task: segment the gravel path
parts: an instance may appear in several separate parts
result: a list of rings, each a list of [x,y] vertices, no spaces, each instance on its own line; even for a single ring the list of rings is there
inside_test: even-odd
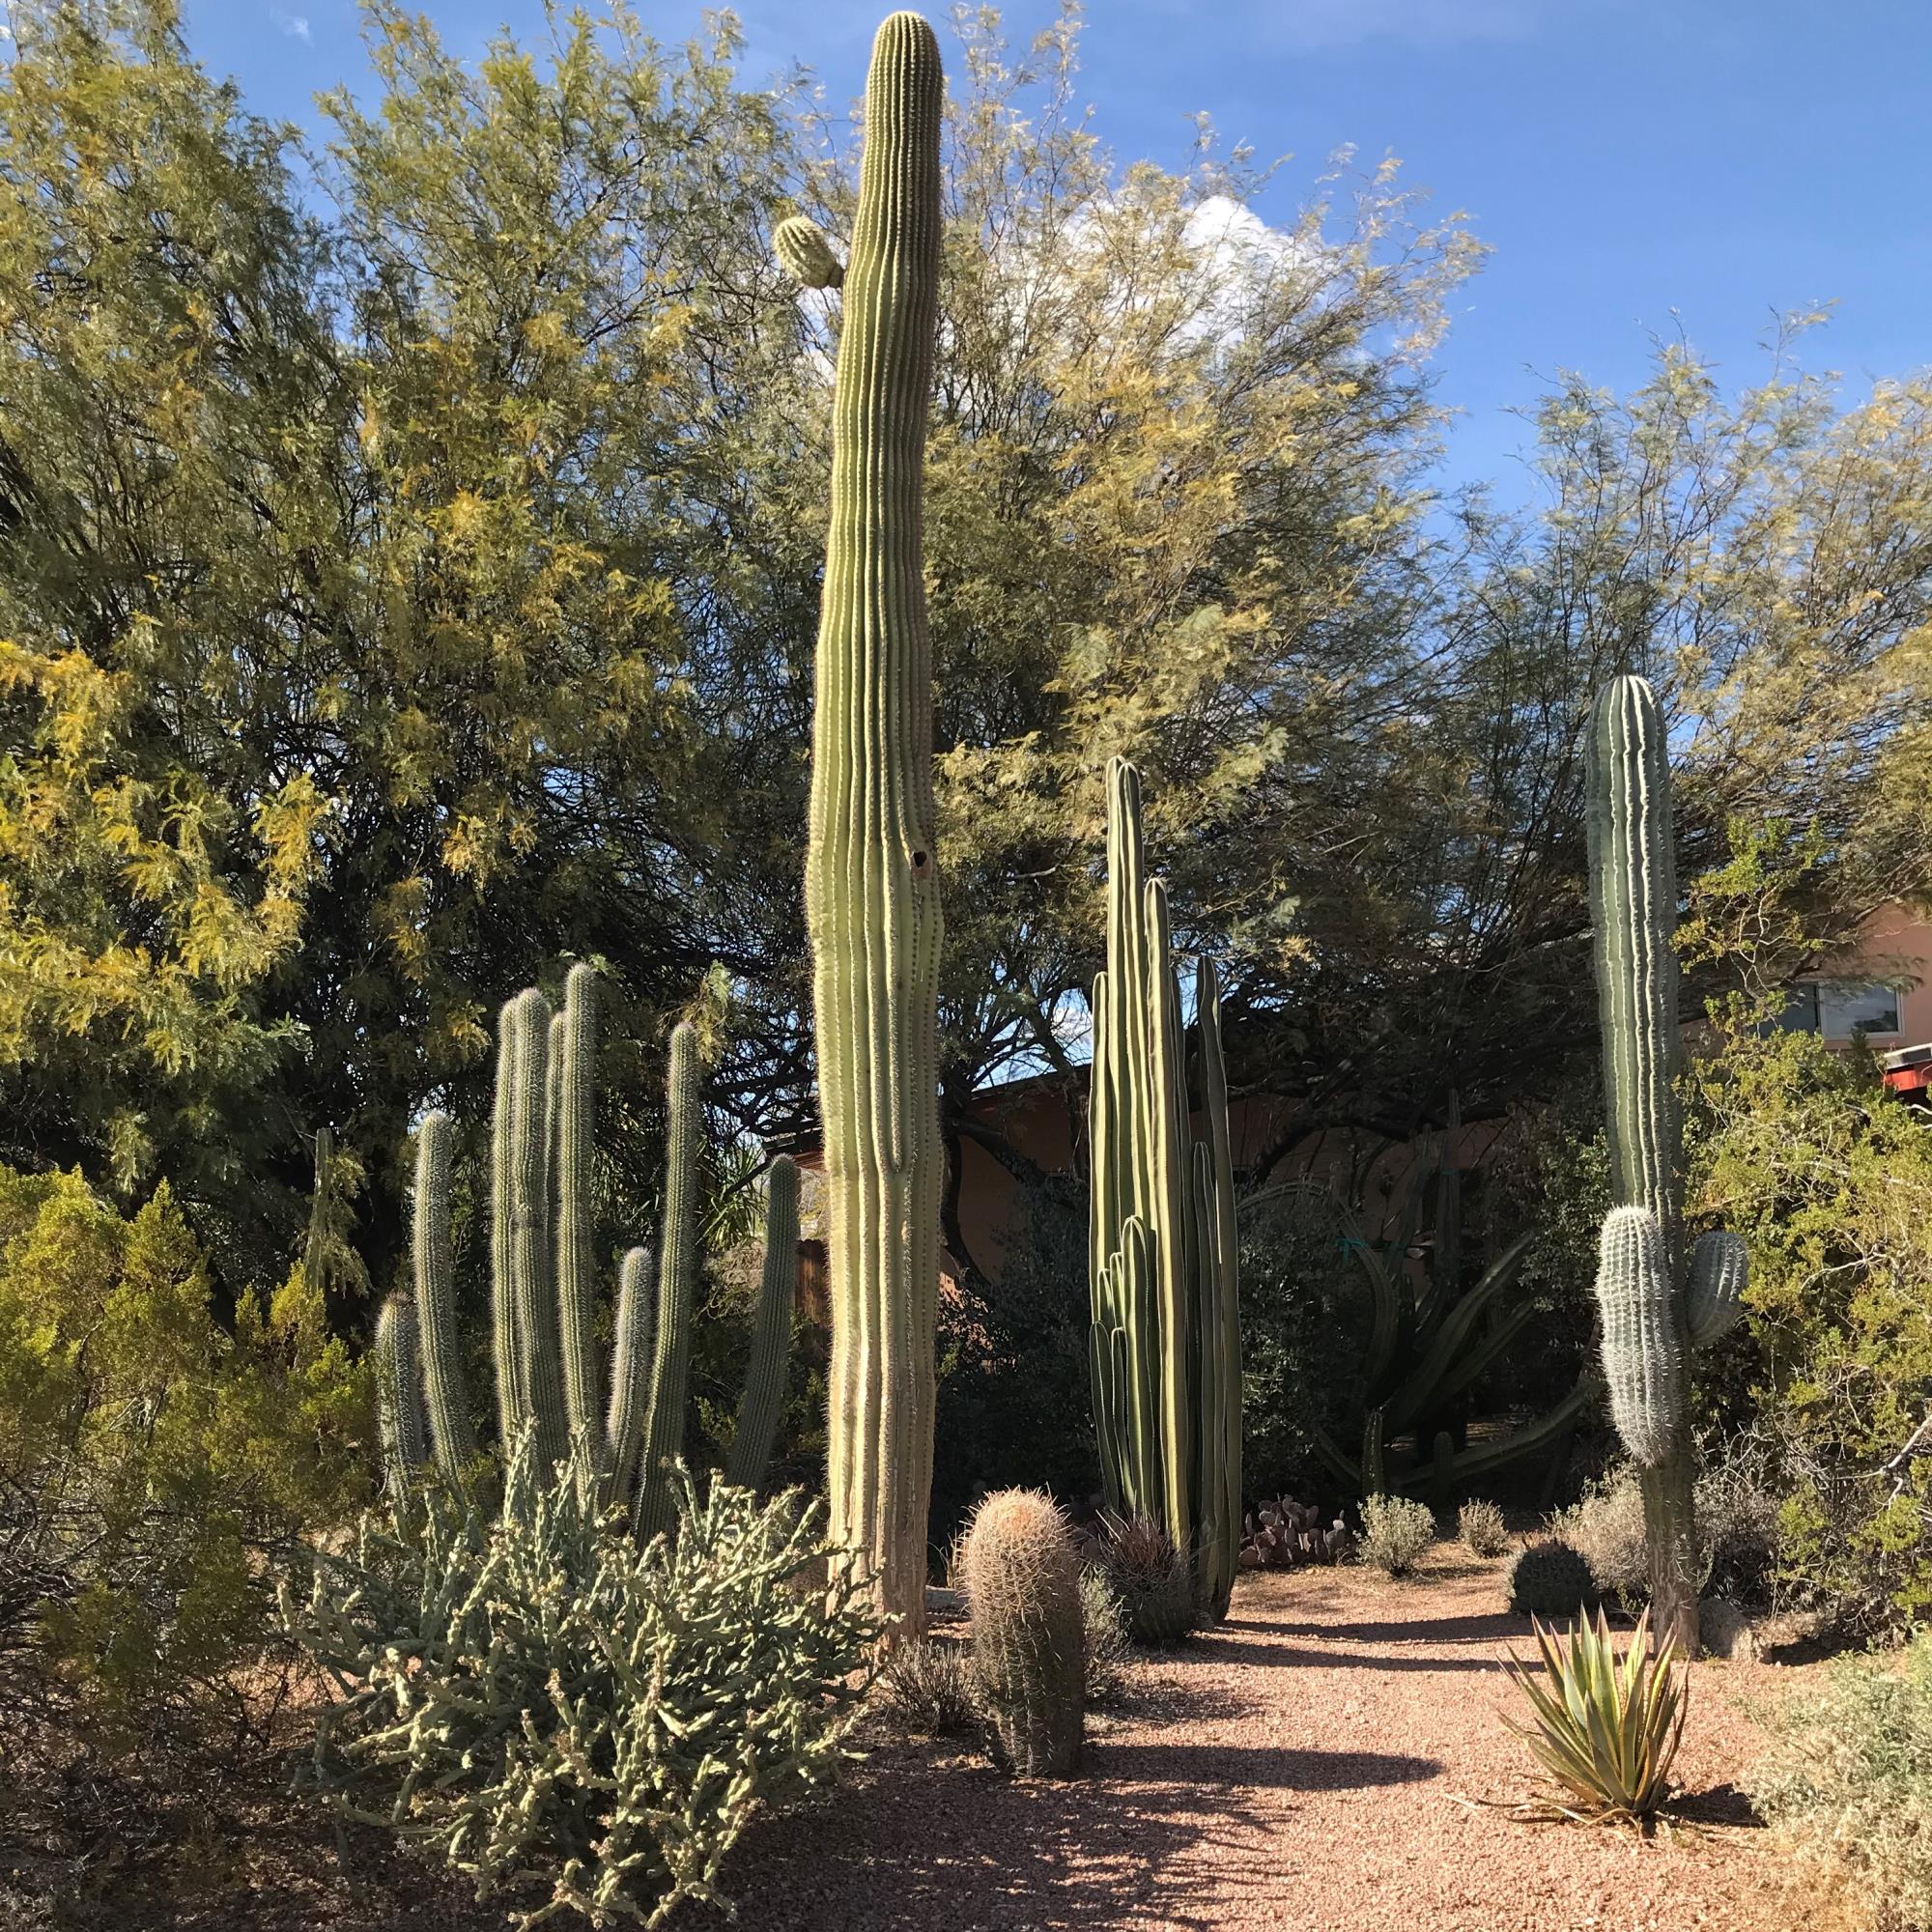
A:
[[[1498,1665],[1509,1644],[1526,1649],[1527,1622],[1498,1612],[1498,1570],[1437,1552],[1424,1577],[1400,1584],[1355,1569],[1245,1576],[1227,1625],[1133,1670],[1125,1708],[1092,1721],[1087,1778],[1065,1784],[1009,1784],[956,1748],[884,1743],[846,1786],[807,1809],[754,1827],[724,1877],[747,1926],[811,1932],[902,1929],[1274,1927],[1292,1932],[1682,1932],[1698,1926],[1755,1932],[1808,1923],[1731,1782],[1755,1747],[1738,1700],[1788,1683],[1796,1672],[1761,1664],[1699,1664],[1679,1776],[1694,1824],[1650,1843],[1596,1827],[1525,1825],[1457,1799],[1512,1801],[1527,1793],[1526,1755],[1496,1715],[1520,1701]]]

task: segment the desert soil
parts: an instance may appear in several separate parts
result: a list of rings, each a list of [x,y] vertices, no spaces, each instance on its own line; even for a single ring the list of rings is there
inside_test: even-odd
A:
[[[1272,1927],[1291,1932],[1766,1932],[1809,1922],[1734,1783],[1757,1744],[1741,1703],[1778,1692],[1797,1673],[1774,1664],[1699,1663],[1679,1771],[1683,1820],[1652,1842],[1601,1827],[1518,1823],[1505,1808],[1532,1791],[1527,1753],[1501,1721],[1521,1700],[1500,1667],[1508,1650],[1528,1651],[1527,1621],[1500,1611],[1499,1568],[1437,1551],[1418,1577],[1398,1583],[1355,1568],[1245,1576],[1227,1624],[1134,1667],[1122,1711],[1092,1720],[1086,1778],[1068,1783],[1006,1783],[974,1758],[941,1746],[880,1745],[849,1783],[806,1810],[763,1821],[740,1847],[728,1879],[745,1925],[766,1932],[1087,1928]]]
[[[1520,1700],[1500,1667],[1510,1647],[1527,1652],[1528,1624],[1500,1610],[1500,1564],[1474,1564],[1444,1546],[1406,1583],[1355,1568],[1245,1576],[1226,1625],[1132,1665],[1120,1707],[1091,1719],[1086,1776],[1066,1783],[1003,1781],[969,1746],[864,1736],[867,1756],[836,1787],[798,1810],[756,1822],[722,1875],[745,1928],[781,1932],[1079,1932],[1101,1928],[1267,1927],[1303,1932],[1808,1932],[1819,1923],[1735,1787],[1757,1744],[1744,1703],[1776,1694],[1800,1673],[1772,1663],[1696,1665],[1680,1776],[1682,1821],[1651,1842],[1600,1827],[1516,1823],[1506,1807],[1532,1790],[1528,1755],[1501,1720]],[[0,1855],[0,1932],[501,1932],[504,1917],[470,1900],[460,1881],[372,1831],[355,1832],[338,1858],[332,1828],[312,1805],[289,1803],[280,1771],[271,1778],[219,1780],[220,1811],[157,1814],[150,1835],[176,1851],[165,1893],[152,1892],[87,1831],[69,1833],[66,1904],[33,1910],[43,1861]],[[61,1808],[75,1827],[93,1811],[92,1794],[73,1789]],[[691,1932],[722,1932],[724,1918],[696,1910],[676,1919]]]

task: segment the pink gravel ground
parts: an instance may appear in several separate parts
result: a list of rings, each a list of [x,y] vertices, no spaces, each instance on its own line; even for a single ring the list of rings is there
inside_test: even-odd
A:
[[[806,1809],[754,1826],[724,1877],[746,1927],[818,1932],[933,1929],[1282,1927],[1282,1932],[1567,1932],[1807,1931],[1817,1922],[1734,1786],[1756,1743],[1738,1700],[1774,1693],[1797,1672],[1766,1664],[1698,1664],[1679,1776],[1687,1821],[1650,1843],[1604,1827],[1528,1825],[1463,1800],[1515,1802],[1532,1790],[1526,1752],[1499,1719],[1521,1701],[1499,1668],[1509,1646],[1527,1652],[1527,1621],[1500,1612],[1499,1569],[1438,1549],[1423,1577],[1397,1584],[1359,1568],[1245,1576],[1226,1625],[1133,1668],[1123,1709],[1090,1719],[1089,1776],[1069,1783],[1008,1783],[958,1747],[882,1742],[844,1786]]]

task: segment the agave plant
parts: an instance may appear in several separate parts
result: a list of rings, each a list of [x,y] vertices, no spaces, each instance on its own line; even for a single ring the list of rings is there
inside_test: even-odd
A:
[[[1688,1682],[1672,1641],[1651,1652],[1648,1610],[1640,1620],[1621,1661],[1601,1609],[1594,1626],[1584,1617],[1565,1638],[1540,1622],[1532,1622],[1544,1667],[1539,1675],[1512,1656],[1509,1671],[1532,1704],[1532,1725],[1506,1719],[1557,1786],[1548,1801],[1554,1815],[1583,1821],[1650,1824],[1669,1793],[1669,1772],[1681,1741],[1688,1706]]]

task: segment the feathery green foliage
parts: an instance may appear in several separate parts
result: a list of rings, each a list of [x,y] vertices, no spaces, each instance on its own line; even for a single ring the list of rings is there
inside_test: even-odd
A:
[[[72,1699],[74,1728],[99,1747],[135,1749],[164,1714],[237,1703],[229,1672],[254,1656],[270,1620],[266,1564],[348,1516],[366,1493],[372,1422],[369,1379],[341,1342],[327,1338],[321,1296],[298,1267],[272,1296],[244,1295],[228,1328],[214,1317],[205,1261],[167,1187],[126,1219],[74,1175],[24,1176],[0,1167],[0,1647],[9,1701],[44,1694]]]

